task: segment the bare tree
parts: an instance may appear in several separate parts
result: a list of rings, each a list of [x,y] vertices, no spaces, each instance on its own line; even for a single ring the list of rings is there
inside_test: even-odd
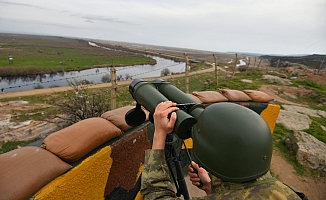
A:
[[[111,78],[109,74],[106,74],[101,77],[101,81],[104,83],[107,83],[111,82]]]
[[[132,80],[132,76],[129,75],[131,74],[126,73],[125,76],[125,80],[129,80],[128,79]]]
[[[123,76],[122,75],[118,75],[120,76],[117,76],[117,81],[119,81],[123,80]]]
[[[70,124],[72,124],[85,119],[93,117],[100,117],[102,114],[110,109],[110,102],[105,95],[109,94],[109,91],[105,92],[97,92],[88,89],[87,85],[80,83],[76,83],[79,81],[75,81],[69,83],[72,89],[66,92],[66,96],[58,105],[62,114],[66,117],[62,117]]]
[[[168,68],[164,68],[161,72],[161,76],[166,76],[171,75],[171,73],[169,69]]]

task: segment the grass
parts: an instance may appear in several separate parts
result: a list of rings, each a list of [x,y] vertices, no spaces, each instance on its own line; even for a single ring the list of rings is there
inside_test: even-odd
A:
[[[321,141],[325,143],[326,143],[326,134],[324,130],[320,127],[322,126],[326,127],[326,122],[325,118],[310,117],[312,121],[312,123],[310,125],[309,129],[303,130],[304,132],[308,133],[316,138]]]
[[[303,102],[307,103],[311,108],[321,110],[326,111],[326,106],[320,106],[321,100],[326,98],[326,87],[318,84],[311,81],[303,80],[294,80],[293,82],[293,86],[298,86],[303,87],[307,89],[309,89],[313,91],[314,92],[309,95],[301,96],[298,95],[298,99],[296,100],[298,103]]]
[[[22,39],[1,41],[0,62],[0,74],[3,76],[15,76],[31,74],[38,74],[53,73],[67,71],[77,71],[94,67],[103,66],[122,66],[144,64],[156,64],[155,60],[149,57],[139,54],[110,50],[90,46],[87,41],[64,38],[53,38],[50,40],[38,41],[34,39]],[[9,54],[13,56],[13,64],[9,64],[7,58]]]
[[[0,142],[0,153],[5,153],[18,148],[19,147],[25,146],[37,140],[30,140],[28,141],[14,141],[4,142]]]
[[[296,159],[296,157],[294,153],[289,151],[289,150],[285,144],[282,140],[284,137],[292,133],[293,131],[285,129],[282,125],[276,124],[273,135],[273,141],[274,149],[275,147],[279,149],[282,155],[286,160],[292,164],[298,175],[304,175],[307,171],[304,166],[301,165]]]

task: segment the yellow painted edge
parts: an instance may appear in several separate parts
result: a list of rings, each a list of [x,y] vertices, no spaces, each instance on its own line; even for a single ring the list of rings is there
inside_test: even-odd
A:
[[[267,108],[262,111],[260,115],[265,120],[269,127],[271,131],[271,133],[273,133],[277,120],[280,110],[280,106],[278,105],[272,104],[268,104]]]
[[[140,166],[139,171],[137,175],[137,176],[136,183],[138,179],[141,174],[142,170],[143,172],[144,164]],[[134,200],[142,200],[143,199],[141,194],[139,193],[141,192],[138,192]]]
[[[67,199],[71,200],[76,199],[76,200],[85,199],[104,199],[105,188],[109,174],[113,161],[111,157],[111,147],[107,146],[98,151],[97,153],[89,157],[77,166],[73,168],[65,174],[55,179],[45,186],[39,191],[34,195],[34,200],[59,200]]]
[[[184,141],[186,145],[187,149],[189,149],[193,148],[193,142],[192,138],[189,138],[185,140]],[[185,149],[184,144],[182,144],[182,149]]]

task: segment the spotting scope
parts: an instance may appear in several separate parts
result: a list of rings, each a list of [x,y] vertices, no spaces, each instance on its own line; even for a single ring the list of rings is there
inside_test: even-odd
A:
[[[130,85],[129,90],[133,98],[137,101],[137,106],[126,114],[126,122],[130,125],[139,125],[145,121],[145,115],[142,111],[141,106],[145,107],[149,112],[153,114],[157,105],[162,102],[169,100],[178,104],[186,105],[187,109],[176,110],[177,120],[174,127],[173,133],[181,139],[192,138],[193,142],[192,156],[194,161],[215,176],[224,181],[235,182],[243,182],[252,180],[263,175],[269,170],[272,152],[272,139],[269,127],[263,118],[254,111],[244,107],[235,103],[227,102],[214,103],[206,107],[199,103],[170,83],[161,79],[157,79],[150,83],[140,79],[135,79]],[[142,120],[139,120],[141,115],[143,115]],[[138,124],[133,123],[138,120]]]
[[[146,116],[141,107],[142,106],[147,109],[150,113],[151,116],[154,112],[156,107],[159,103],[167,101],[171,101],[177,103],[180,108],[181,109],[176,111],[177,117],[173,131],[178,137],[182,139],[186,139],[191,137],[191,130],[192,126],[196,123],[200,115],[204,109],[204,106],[196,101],[169,82],[165,81],[162,79],[157,79],[151,82],[144,81],[143,79],[136,79],[132,81],[129,87],[129,91],[133,98],[137,103],[136,108],[129,111],[126,115],[125,119],[128,125],[132,126],[136,126],[142,124],[145,120]]]

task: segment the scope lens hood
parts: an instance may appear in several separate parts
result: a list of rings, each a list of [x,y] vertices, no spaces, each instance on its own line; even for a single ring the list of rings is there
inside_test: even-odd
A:
[[[145,112],[141,109],[137,108],[133,108],[127,112],[125,116],[125,120],[128,125],[133,127],[138,126],[145,122],[146,118],[146,116]]]

